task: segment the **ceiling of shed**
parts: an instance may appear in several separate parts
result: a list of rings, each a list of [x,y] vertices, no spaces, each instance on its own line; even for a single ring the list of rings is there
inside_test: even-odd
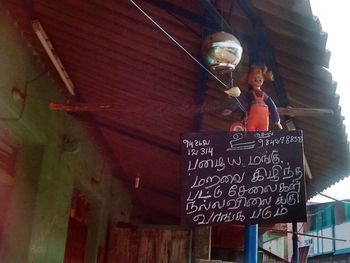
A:
[[[180,211],[180,135],[193,130],[208,131],[227,131],[233,116],[224,117],[220,114],[229,101],[223,91],[222,85],[209,76],[205,82],[201,77],[206,78],[198,64],[194,61],[127,0],[83,1],[1,0],[3,6],[7,8],[47,70],[52,72],[63,93],[68,95],[52,64],[32,29],[31,20],[36,18],[40,21],[76,88],[77,96],[69,100],[90,105],[90,114],[73,114],[86,125],[93,126],[98,130],[110,156],[115,162],[115,175],[133,188],[135,177],[140,176],[140,188],[133,190],[136,204],[147,222],[160,223],[179,223]],[[331,185],[350,173],[349,148],[336,93],[336,84],[327,70],[330,54],[325,48],[327,34],[322,32],[319,21],[313,17],[308,1],[272,0],[219,0],[215,1],[203,0],[192,1],[178,0],[143,0],[136,3],[196,58],[200,60],[203,36],[209,33],[226,29],[234,33],[241,40],[244,50],[242,61],[234,72],[236,78],[254,61],[266,63],[273,71],[276,81],[272,84],[267,84],[263,87],[280,107],[313,108],[332,110],[334,115],[320,114],[314,117],[300,116],[283,116],[283,120],[292,119],[297,129],[303,129],[305,140],[305,152],[313,177],[306,185],[309,197]],[[97,110],[98,105],[109,105],[111,109]],[[196,110],[195,104],[205,105],[200,113]]]

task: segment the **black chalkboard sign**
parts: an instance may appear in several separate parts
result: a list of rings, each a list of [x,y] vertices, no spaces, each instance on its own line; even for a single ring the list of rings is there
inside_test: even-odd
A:
[[[187,225],[238,224],[274,223],[291,222],[301,222],[306,221],[306,210],[303,156],[303,140],[302,131],[270,131],[266,132],[246,132],[194,133],[185,134],[181,139],[182,158],[181,162],[182,176],[181,211],[182,224]]]

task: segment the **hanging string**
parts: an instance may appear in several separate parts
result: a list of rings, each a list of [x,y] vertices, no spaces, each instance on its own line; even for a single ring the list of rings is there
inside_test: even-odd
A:
[[[225,83],[216,76],[209,70],[200,62],[189,52],[175,39],[164,29],[155,21],[143,10],[132,0],[129,1],[143,14],[155,25],[169,38],[179,47],[191,58],[207,72],[225,87],[226,87]]]
[[[226,88],[227,88],[227,85],[214,74],[208,69],[199,61],[188,51],[174,38],[164,29],[154,20],[139,6],[132,0],[128,0],[145,16],[157,27],[170,39],[179,47],[193,60],[209,74],[221,84]],[[236,100],[240,108],[243,112],[246,112],[245,108],[238,99],[239,98],[234,97]],[[222,28],[223,26],[223,17],[222,19]]]
[[[22,98],[22,102],[21,107],[19,111],[19,113],[17,117],[4,117],[0,116],[0,121],[18,121],[22,119],[25,110],[27,99],[27,95],[28,89],[32,83],[44,76],[47,73],[45,72],[41,72],[33,78],[25,82],[23,91],[19,91],[23,97]]]
[[[316,193],[318,194],[325,197],[335,201],[340,202],[346,204],[350,204],[350,202],[349,201],[339,200],[335,198],[329,196],[325,194],[318,192]]]
[[[223,20],[224,22],[223,13],[223,4],[221,4],[221,31],[223,31]]]
[[[307,213],[307,217],[311,217],[319,214],[323,212],[333,206],[333,204],[329,204],[329,205],[323,207],[317,211],[313,213]]]
[[[245,108],[241,103],[238,98],[234,97],[238,103],[238,105],[242,112],[244,112],[246,114],[247,112]],[[230,71],[230,76],[229,87],[233,87],[233,71]]]

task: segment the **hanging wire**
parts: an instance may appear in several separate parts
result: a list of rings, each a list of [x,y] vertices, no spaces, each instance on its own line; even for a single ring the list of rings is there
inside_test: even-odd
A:
[[[346,204],[350,204],[350,202],[349,201],[339,200],[335,198],[329,196],[325,194],[319,192],[316,194],[318,194],[325,197],[335,201],[340,202]]]
[[[298,231],[296,232],[300,233],[303,228],[305,224],[305,222],[303,222],[300,227]]]
[[[323,212],[333,206],[333,204],[328,204],[330,205],[325,206],[321,209],[313,213],[308,213],[307,216],[310,217],[314,216]]]
[[[223,25],[224,21],[223,14],[224,10],[223,12],[223,3],[221,6],[221,31],[223,31]]]
[[[193,60],[209,74],[221,84],[226,88],[227,88],[227,85],[221,80],[199,61],[188,51],[174,38],[164,29],[154,20],[139,6],[132,0],[128,0],[145,16],[157,27],[169,38],[179,47]],[[241,103],[238,98],[234,97],[236,100],[240,108],[243,112],[246,112],[246,110],[244,106]],[[223,26],[223,17],[222,19],[222,28]]]
[[[132,0],[129,1],[143,14],[155,25],[169,38],[179,47],[191,58],[206,71],[220,83],[225,87],[226,87],[225,83],[216,76],[209,70],[199,61],[189,52],[175,39],[164,29],[155,21],[140,7]]]
[[[4,117],[0,116],[0,121],[17,121],[21,120],[25,110],[27,98],[28,94],[27,94],[29,86],[34,82],[46,74],[46,72],[41,72],[33,78],[25,82],[23,91],[20,91],[22,94],[23,95],[21,107],[19,111],[19,113],[17,117]]]
[[[234,97],[238,103],[238,105],[242,112],[246,113],[245,114],[247,113],[245,108],[241,103],[237,97]],[[230,78],[228,86],[231,87],[233,87],[233,71],[230,71]]]

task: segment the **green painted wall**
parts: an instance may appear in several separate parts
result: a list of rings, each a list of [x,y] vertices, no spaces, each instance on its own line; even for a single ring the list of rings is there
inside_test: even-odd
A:
[[[48,104],[53,101],[58,102],[66,101],[59,94],[58,89],[32,53],[21,33],[4,9],[0,7],[0,129],[9,131],[15,137],[19,144],[19,152],[16,163],[15,179],[12,185],[11,196],[6,215],[6,228],[0,240],[0,262],[9,263],[39,262],[48,263],[63,262],[67,232],[69,213],[73,189],[78,189],[86,194],[90,202],[88,242],[86,253],[87,262],[96,262],[98,246],[104,246],[106,237],[107,225],[111,210],[113,212],[113,219],[127,221],[130,214],[130,198],[119,182],[113,180],[114,190],[121,193],[118,197],[117,206],[110,207],[115,202],[110,200],[112,179],[112,171],[108,160],[100,153],[87,132],[70,116],[62,112],[49,111]],[[25,99],[14,100],[10,92],[15,87],[26,94]],[[76,141],[78,150],[71,152],[67,149],[64,138]],[[93,176],[99,183],[91,180]]]

